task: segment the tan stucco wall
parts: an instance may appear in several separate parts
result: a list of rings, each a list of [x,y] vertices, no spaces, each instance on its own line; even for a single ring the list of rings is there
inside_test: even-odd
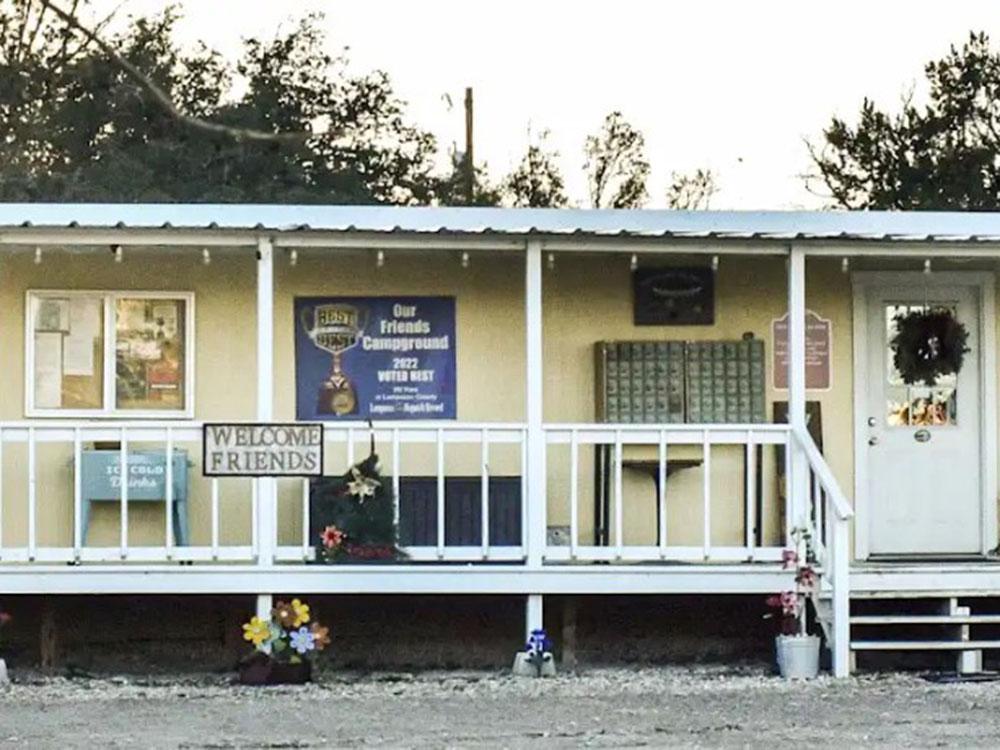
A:
[[[518,421],[524,418],[524,323],[523,258],[517,253],[474,253],[470,267],[462,269],[456,252],[390,253],[384,268],[377,269],[370,254],[302,252],[295,268],[279,252],[275,269],[276,418],[294,419],[294,357],[292,307],[295,295],[455,295],[457,312],[458,421]],[[0,343],[6,374],[0,402],[0,417],[7,421],[24,419],[24,308],[27,289],[97,289],[193,291],[196,296],[196,419],[253,419],[255,407],[255,264],[251,253],[215,253],[211,266],[202,266],[198,254],[129,253],[120,265],[107,254],[53,254],[38,266],[24,253],[0,262]],[[606,339],[734,339],[749,331],[766,341],[768,401],[788,396],[772,389],[770,321],[784,313],[786,303],[785,267],[783,258],[723,256],[717,279],[715,326],[705,327],[633,327],[628,259],[623,255],[563,254],[544,278],[545,418],[553,423],[594,420],[593,342]],[[833,388],[808,394],[822,403],[825,454],[848,497],[853,494],[851,284],[836,260],[809,260],[806,304],[833,324]],[[39,544],[68,544],[71,537],[72,484],[69,447],[46,448],[39,454]],[[741,454],[722,446],[713,449],[712,541],[716,544],[741,543],[743,478]],[[701,474],[696,468],[674,476],[668,486],[668,534],[672,544],[701,545]],[[24,449],[8,445],[4,458],[3,545],[23,546],[26,532]],[[653,485],[646,476],[626,476],[625,533],[626,543],[653,543]],[[223,541],[247,542],[249,525],[246,483],[225,482],[223,498]],[[549,523],[568,524],[568,451],[552,447],[549,453]],[[192,445],[191,527],[193,544],[209,543],[209,483],[200,477],[196,445]],[[281,481],[280,532],[283,545],[300,542],[300,483]],[[130,510],[130,532],[136,544],[156,544],[162,540],[162,508],[153,506]],[[589,451],[580,453],[580,542],[591,543],[592,473]],[[766,542],[780,543],[773,456],[765,456]],[[91,544],[117,544],[117,509],[109,507],[100,509],[92,524]],[[449,447],[447,469],[454,473],[478,474],[479,447]],[[433,450],[406,450],[403,473],[433,473]],[[497,447],[491,463],[495,473],[519,473],[518,450]],[[331,473],[343,471],[345,456],[331,450],[326,469]],[[663,257],[664,265],[704,261]],[[365,449],[366,435],[358,435],[357,455]]]
[[[602,340],[627,339],[738,339],[747,332],[765,340],[769,418],[773,400],[787,400],[787,391],[773,391],[771,321],[785,313],[787,296],[784,258],[766,257],[723,257],[717,277],[715,323],[711,326],[633,326],[630,272],[626,256],[576,254],[559,258],[556,270],[546,274],[544,291],[546,366],[545,415],[550,422],[592,421],[594,417],[594,391],[593,342]],[[851,442],[851,394],[850,283],[835,263],[811,262],[806,288],[809,308],[833,322],[834,385],[828,392],[809,392],[809,398],[821,401],[826,452],[835,473],[848,488],[852,469]],[[712,451],[712,544],[742,544],[743,522],[743,449],[717,445]],[[669,543],[688,546],[702,544],[702,470],[690,468],[668,479],[667,511]],[[648,476],[626,475],[628,498],[625,507],[625,543],[650,544],[655,542],[655,493]],[[773,447],[764,452],[764,543],[780,544],[780,509],[776,493]],[[550,476],[550,522],[569,524],[568,474],[558,471]],[[592,461],[581,461],[581,530],[592,524]],[[700,448],[676,448],[671,456],[699,456]],[[559,458],[562,466],[568,466],[568,449]],[[686,262],[670,259],[658,263],[679,265]],[[705,260],[687,259],[690,263],[703,264]]]

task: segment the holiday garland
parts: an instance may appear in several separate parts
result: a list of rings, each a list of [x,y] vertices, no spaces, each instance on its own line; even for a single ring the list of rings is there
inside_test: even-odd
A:
[[[398,534],[394,517],[395,505],[391,482],[382,476],[378,457],[373,451],[368,457],[352,467],[341,477],[328,477],[313,481],[311,488],[312,509],[311,514],[317,546],[317,559],[324,562],[344,562],[400,559],[403,555],[398,546]]]
[[[948,309],[937,309],[917,310],[895,316],[896,332],[889,344],[893,353],[893,363],[905,384],[922,383],[932,387],[940,376],[958,373],[962,367],[964,356],[969,350],[967,346],[968,330]]]

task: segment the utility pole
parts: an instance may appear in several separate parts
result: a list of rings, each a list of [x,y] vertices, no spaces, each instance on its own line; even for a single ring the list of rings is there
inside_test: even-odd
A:
[[[473,142],[473,91],[472,87],[466,87],[464,103],[465,107],[465,182],[466,203],[471,206],[474,202],[475,182]]]

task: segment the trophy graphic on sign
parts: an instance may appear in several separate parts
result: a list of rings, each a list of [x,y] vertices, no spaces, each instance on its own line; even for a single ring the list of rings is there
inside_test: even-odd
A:
[[[330,353],[332,357],[332,367],[327,380],[322,383],[317,394],[317,413],[340,416],[356,413],[358,404],[354,387],[342,370],[341,361],[342,355],[357,344],[367,322],[367,311],[363,312],[350,304],[323,304],[314,306],[311,317],[308,309],[302,309],[301,322],[304,332],[316,347]]]

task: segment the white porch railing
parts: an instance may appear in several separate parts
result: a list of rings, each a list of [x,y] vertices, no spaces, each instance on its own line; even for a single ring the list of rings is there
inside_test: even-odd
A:
[[[758,544],[756,531],[762,519],[758,518],[759,492],[764,491],[759,482],[762,470],[757,449],[762,446],[777,446],[787,449],[790,431],[788,425],[753,424],[749,425],[651,425],[566,424],[545,426],[548,445],[569,445],[569,507],[570,529],[568,546],[546,546],[546,561],[697,561],[701,562],[780,561],[784,545]],[[626,544],[624,473],[626,448],[655,448],[657,523],[655,546]],[[605,546],[579,544],[581,449],[607,445],[610,449],[610,492],[607,503],[614,514],[611,526],[614,536]],[[672,543],[670,491],[668,477],[672,450],[682,446],[693,446],[698,456],[701,489],[700,493],[701,545],[685,546]],[[738,448],[743,458],[743,500],[726,512],[743,511],[745,520],[742,543],[733,545],[713,539],[712,452],[722,446]]]
[[[328,474],[338,476],[366,456],[372,439],[385,469],[384,474],[391,478],[393,495],[396,499],[396,521],[398,526],[401,482],[409,474],[433,475],[435,482],[435,538],[433,546],[402,546],[407,560],[415,562],[521,561],[525,558],[527,506],[529,495],[526,477],[526,427],[516,423],[449,423],[424,424],[404,422],[400,423],[381,423],[373,428],[361,423],[353,425],[326,425],[324,432]],[[480,491],[479,528],[480,543],[474,546],[446,544],[446,479],[457,474],[477,477]],[[490,525],[491,514],[490,489],[492,477],[513,472],[520,478],[520,508],[521,530],[518,544],[499,545],[491,538]],[[299,544],[277,546],[274,560],[289,563],[315,559],[315,540],[310,537],[310,480],[300,480],[301,539]],[[506,471],[496,469],[501,458],[505,459]],[[507,456],[497,456],[505,445]],[[449,458],[455,467],[449,472]],[[449,452],[465,454],[449,456]]]
[[[220,479],[209,479],[210,513],[208,544],[180,546],[174,536],[174,454],[181,449],[200,454],[202,435],[201,424],[189,422],[85,423],[55,422],[0,422],[0,563],[155,562],[244,562],[254,560],[259,550],[257,484],[249,479],[236,480],[227,490],[240,496],[250,530],[242,543],[223,542],[220,506]],[[84,493],[82,467],[85,443],[112,443],[118,445],[119,525],[117,546],[90,546],[84,538]],[[163,545],[135,545],[130,538],[129,517],[129,482],[120,480],[127,475],[129,451],[152,449],[163,450],[166,462]],[[70,538],[67,544],[44,539],[39,529],[40,512],[46,520],[67,520],[52,508],[58,499],[46,492],[47,487],[69,494]],[[23,507],[24,528],[18,533],[4,528],[4,519],[13,518],[15,505]],[[21,543],[9,544],[7,540],[16,536]]]
[[[591,562],[777,562],[787,543],[788,518],[778,501],[778,487],[762,483],[761,448],[804,451],[810,466],[814,500],[809,506],[825,568],[846,584],[846,520],[851,512],[824,460],[810,440],[794,439],[789,425],[669,425],[550,424],[544,427],[548,481],[541,487],[527,486],[527,427],[518,423],[381,423],[373,429],[361,424],[326,426],[326,474],[336,476],[365,456],[373,438],[397,499],[405,476],[418,475],[435,480],[433,543],[403,548],[411,562],[523,562],[527,559],[529,503],[542,503],[545,509],[568,503],[569,543],[545,543],[541,560],[549,565]],[[197,422],[121,423],[69,422],[0,422],[0,563],[160,563],[164,562],[215,563],[248,562],[302,563],[315,557],[310,510],[310,482],[302,479],[278,480],[278,503],[262,503],[256,479],[202,478],[200,468],[202,425]],[[126,476],[131,451],[156,451],[165,455],[166,493],[161,543],[149,543],[148,527],[142,544],[130,537],[129,514],[137,512],[126,482],[119,482],[117,502],[108,503],[117,509],[116,543],[109,545],[106,522],[103,545],[91,545],[84,535],[84,488],[81,481],[85,447],[97,443],[118,449],[118,476]],[[625,514],[630,501],[623,482],[626,449],[644,449],[655,456],[657,525],[654,544],[632,542],[626,533]],[[584,544],[582,536],[591,532],[581,518],[581,498],[587,494],[581,472],[588,452],[602,445],[609,450],[609,500],[611,537],[603,544]],[[677,544],[678,523],[672,520],[674,491],[667,477],[673,454],[684,451],[701,456],[688,471],[700,473],[700,544]],[[455,545],[446,538],[446,481],[457,474],[479,483],[478,544]],[[497,476],[520,478],[519,541],[491,539],[491,483]],[[174,502],[173,455],[183,449],[193,460],[189,507],[197,506],[191,544],[178,544],[172,523]],[[743,462],[742,491],[727,492],[727,498],[713,498],[713,450],[724,447],[738,452]],[[743,514],[745,528],[740,540],[713,538],[713,516],[719,512]],[[779,514],[780,535],[764,541],[756,534],[761,506]],[[275,514],[270,528],[284,528],[269,539],[260,533],[261,507]],[[564,465],[552,458],[559,453],[567,457]]]

